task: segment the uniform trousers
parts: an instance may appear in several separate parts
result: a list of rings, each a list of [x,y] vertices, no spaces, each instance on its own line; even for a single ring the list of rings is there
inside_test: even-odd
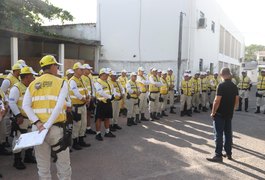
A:
[[[40,180],[51,180],[51,173],[50,169],[51,163],[51,146],[54,145],[59,142],[59,141],[63,136],[63,128],[55,126],[52,126],[47,134],[43,143],[43,144],[34,147],[36,160],[37,160],[38,173],[39,177]],[[57,174],[58,179],[61,180],[71,180],[71,175],[72,173],[70,163],[70,159],[69,148],[67,148],[67,149],[58,153],[57,156],[58,158],[56,162]],[[37,126],[33,126],[31,130],[36,131],[37,130]]]
[[[86,130],[87,126],[87,109],[85,105],[84,105],[80,107],[78,107],[78,114],[81,114],[81,120],[77,121],[73,120],[73,121],[72,138],[74,139],[80,137],[84,137],[85,135]],[[74,108],[75,110],[75,107]]]
[[[150,113],[158,112],[159,102],[159,97],[160,93],[150,93],[149,98],[150,96],[149,101],[149,109]]]
[[[166,110],[167,102],[167,101],[169,94],[163,95],[161,93],[161,97],[162,99],[161,100],[163,101],[159,102],[161,104],[159,106],[160,108],[158,112],[160,112],[161,114],[161,112]]]
[[[189,96],[182,94],[180,98],[180,103],[181,105],[180,110],[183,111],[184,109],[185,103],[187,106],[187,110],[190,110],[191,109],[192,97],[193,96]]]
[[[261,106],[261,102],[264,95],[265,97],[265,90],[260,91],[256,92],[261,95],[263,96],[261,97],[257,97],[256,102],[256,103],[257,106]]]
[[[170,90],[168,93],[169,103],[170,107],[172,107],[174,103],[174,90]]]
[[[196,108],[198,108],[200,103],[200,92],[195,93],[192,97],[192,105]]]
[[[127,118],[135,118],[137,113],[138,115],[139,113],[139,108],[138,99],[137,99],[129,98],[131,99],[127,99],[126,102],[127,110],[128,110],[127,114]]]
[[[139,109],[140,113],[144,113],[146,111],[147,107],[147,93],[141,93],[139,97],[140,101],[139,105]]]
[[[120,110],[119,103],[120,105],[120,101],[114,100],[112,102],[113,114],[113,118],[111,120],[111,124],[118,124],[118,119]]]

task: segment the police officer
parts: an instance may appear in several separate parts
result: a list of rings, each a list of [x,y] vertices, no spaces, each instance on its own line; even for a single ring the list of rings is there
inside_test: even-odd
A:
[[[249,91],[251,87],[251,81],[249,77],[247,75],[247,71],[243,70],[242,73],[242,78],[241,76],[239,82],[237,86],[239,90],[239,105],[237,111],[241,111],[242,109],[242,100],[244,100],[245,106],[245,112],[248,112],[248,105]]]
[[[219,82],[220,84],[220,79],[218,77],[218,72],[215,72],[213,77],[209,80],[210,88],[211,95],[210,96],[210,107],[212,110],[212,104],[213,106],[214,99],[216,95],[216,90],[218,86]]]
[[[66,69],[66,77],[67,81],[71,79],[71,78],[74,74],[74,71],[72,69],[68,69],[67,71]]]
[[[121,75],[118,79],[118,80],[124,89],[126,93],[126,85],[128,81],[127,75],[127,71],[124,69],[123,71],[122,69]],[[120,110],[121,114],[125,115],[126,117],[127,112],[126,105],[125,101],[126,103],[126,97],[124,96],[122,100],[120,102]]]
[[[51,179],[50,163],[51,159],[51,150],[57,150],[52,148],[52,146],[57,144],[64,136],[64,129],[63,127],[66,120],[66,116],[65,111],[66,110],[65,101],[68,91],[68,86],[66,82],[62,79],[57,77],[57,71],[60,64],[56,60],[53,56],[49,55],[43,57],[40,61],[40,65],[44,72],[44,74],[32,82],[27,89],[23,101],[23,105],[22,107],[26,114],[33,124],[32,130],[38,131],[40,132],[47,128],[48,132],[44,140],[43,144],[34,147],[38,170],[39,179]],[[71,180],[71,171],[69,149],[70,148],[64,147],[61,151],[56,154],[58,158],[56,162],[57,172],[58,179]]]
[[[20,76],[21,81],[15,84],[11,89],[9,95],[9,106],[14,116],[14,119],[12,124],[12,128],[14,131],[16,138],[13,139],[13,144],[15,144],[15,140],[22,134],[28,132],[31,127],[31,123],[26,114],[22,108],[22,104],[25,92],[30,83],[34,80],[34,76],[32,76],[37,74],[31,69],[33,68],[26,66],[21,69]],[[21,154],[21,150],[17,150],[19,151],[14,152],[14,162],[13,166],[17,169],[25,169],[26,167],[22,161]],[[24,162],[27,163],[36,163],[35,157],[32,155],[33,149],[34,148],[30,148],[25,151],[25,155]]]
[[[262,97],[265,96],[265,69],[262,69],[261,72],[261,74],[258,78],[257,87],[256,98],[256,102],[257,108],[255,113],[260,113],[260,109]]]
[[[105,133],[104,137],[114,138],[116,137],[110,130],[110,119],[113,118],[113,111],[112,104],[111,102],[115,99],[115,95],[118,95],[115,91],[113,87],[107,81],[110,72],[105,68],[101,68],[99,73],[99,77],[95,83],[96,95],[97,102],[95,118],[96,122],[96,133],[97,133],[95,138],[99,141],[103,141],[103,139],[101,135],[101,123],[103,120],[105,128]]]
[[[174,104],[174,94],[175,80],[175,76],[173,74],[173,70],[170,68],[168,68],[167,73],[167,82],[169,85],[169,93],[168,93],[170,109],[170,113],[175,114],[177,113],[173,110],[175,109]]]
[[[192,102],[192,96],[194,92],[192,82],[189,77],[189,75],[188,73],[184,73],[184,80],[182,80],[180,88],[181,95],[180,100],[181,107],[180,108],[180,116],[184,116],[186,114],[189,116],[192,116],[191,104]],[[187,109],[186,113],[185,113],[184,108],[186,103]]]
[[[136,78],[137,80],[137,74],[134,72],[133,71],[130,75],[130,79],[127,83],[126,85],[127,93],[127,100],[126,102],[128,110],[127,117],[127,125],[129,126],[133,125],[137,125],[137,123],[141,123],[139,116],[139,99],[140,91],[137,85]]]
[[[169,116],[165,113],[167,104],[169,89],[169,85],[167,79],[167,71],[162,71],[162,77],[160,79],[161,84],[162,82],[162,86],[160,88],[160,98],[159,98],[161,113],[160,111],[161,115],[160,118],[162,118],[164,116]]]
[[[145,112],[148,107],[147,104],[148,85],[150,84],[150,83],[147,77],[144,76],[144,72],[146,70],[142,67],[139,67],[138,70],[137,83],[137,84],[139,88],[141,93],[139,97],[140,102],[139,103],[139,109],[141,116],[141,121],[148,121],[148,120],[145,116]]]
[[[200,101],[201,85],[200,79],[199,77],[200,73],[198,72],[191,78],[193,79],[191,79],[194,91],[194,95],[192,97],[192,104],[194,108],[194,112],[196,113],[200,113],[199,108]]]
[[[149,105],[150,117],[151,121],[155,120],[159,120],[159,117],[157,117],[158,111],[159,102],[160,86],[162,85],[157,75],[157,69],[155,68],[152,69],[152,74],[149,78],[150,83],[149,86]]]
[[[113,114],[113,118],[111,120],[110,131],[114,131],[123,129],[118,125],[118,120],[120,109],[119,105],[121,100],[124,97],[125,93],[124,89],[120,83],[120,82],[117,81],[117,73],[115,71],[111,71],[110,74],[110,80],[109,78],[108,82],[114,89],[117,93],[117,94],[112,102]]]
[[[202,110],[203,112],[207,112],[206,103],[207,103],[208,89],[209,86],[208,81],[206,77],[206,73],[205,72],[201,72],[200,77],[201,81],[200,79],[201,83],[201,102]]]
[[[92,111],[93,113],[94,108],[95,94],[94,83],[92,78],[92,74],[91,72],[93,68],[88,64],[84,64],[83,67],[84,67],[83,74],[81,77],[83,82],[87,89],[88,93],[89,96],[91,97],[90,102],[87,106],[87,123],[86,134],[94,134],[95,136],[96,132],[95,131],[91,129],[91,120],[90,122],[91,115]]]
[[[86,105],[88,105],[90,101],[89,93],[88,92],[81,77],[83,73],[84,68],[80,62],[78,62],[73,65],[74,74],[73,77],[69,80],[70,92],[70,96],[73,108],[72,110],[73,118],[73,128],[72,132],[73,144],[73,149],[77,150],[81,150],[83,146],[84,147],[88,147],[91,145],[84,141],[85,134],[87,125],[87,109]]]

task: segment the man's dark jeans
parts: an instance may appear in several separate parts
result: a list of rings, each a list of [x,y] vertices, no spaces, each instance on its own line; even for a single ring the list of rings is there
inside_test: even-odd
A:
[[[217,114],[216,114],[214,118],[213,126],[214,128],[215,137],[216,147],[215,152],[216,156],[220,157],[222,156],[223,144],[223,135],[224,137],[225,142],[224,144],[224,148],[226,152],[227,155],[232,155],[232,118],[224,118]]]

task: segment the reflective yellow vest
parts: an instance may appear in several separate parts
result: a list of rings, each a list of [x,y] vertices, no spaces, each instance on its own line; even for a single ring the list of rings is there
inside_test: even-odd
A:
[[[29,91],[32,97],[32,104],[31,106],[34,112],[42,123],[43,123],[47,122],[53,111],[55,107],[58,100],[59,94],[61,90],[64,80],[53,75],[49,74],[43,74],[42,76],[32,82],[29,86]],[[59,116],[56,119],[54,123],[60,122],[64,122],[66,119],[66,105],[64,105],[64,106],[60,112]]]
[[[149,92],[151,92],[155,93],[159,92],[159,87],[158,87],[154,84],[149,84]],[[152,79],[156,82],[159,82],[159,80],[157,76],[156,77],[153,75],[152,74],[150,78],[154,78]]]
[[[169,94],[168,93],[169,87],[168,83],[166,79],[160,78],[161,83],[163,84],[160,88],[160,94],[165,95]]]
[[[169,86],[173,86],[172,85],[174,86],[175,82],[175,76],[172,74],[171,76],[167,75],[166,79]]]
[[[92,81],[90,77],[88,76],[83,75],[81,76],[82,82],[83,82],[85,87],[86,87],[87,93],[88,91],[91,96],[93,94]]]
[[[17,78],[11,73],[9,73],[5,79],[9,80],[10,81],[10,85],[8,90],[7,93],[8,95],[9,93],[9,91],[12,86],[13,88],[13,85],[19,82],[20,82],[18,78]]]
[[[238,88],[240,89],[244,89],[245,90],[249,88],[250,86],[250,78],[248,77],[243,77],[243,75],[240,79],[239,83],[238,84]]]
[[[219,83],[218,77],[216,80],[214,77],[211,79],[211,82],[213,82],[213,84],[214,85],[210,84],[210,88],[212,91],[216,91],[217,87]]]
[[[14,85],[14,86],[18,88],[19,92],[19,98],[17,102],[17,105],[19,109],[21,114],[25,117],[27,117],[27,116],[22,107],[23,100],[24,96],[25,93],[27,88],[23,83],[19,82]]]
[[[257,88],[259,90],[265,90],[265,76],[260,76],[258,77]]]
[[[192,89],[193,84],[192,86],[192,82],[193,81],[189,80],[188,81],[182,80],[181,85],[181,89],[184,95],[188,96],[192,96],[193,88]]]
[[[130,85],[132,90],[136,92],[136,94],[130,94],[131,98],[136,99],[138,98],[138,92],[139,94],[138,90],[137,83],[132,81],[133,80],[129,80],[129,82],[128,82]],[[129,93],[128,91],[127,93]]]
[[[204,79],[201,79],[201,90],[204,91],[208,90],[209,86],[209,82],[206,78],[202,78]]]
[[[126,85],[128,81],[128,78],[126,77],[120,76],[118,79],[118,80],[121,84],[123,88],[126,88]]]
[[[146,93],[147,91],[147,85],[145,85],[139,81],[137,81],[137,85],[138,85],[142,93]],[[146,80],[147,79],[143,76],[139,76],[138,74],[138,78],[142,80]]]
[[[113,85],[113,88],[114,86],[116,92],[120,94],[120,96],[115,96],[115,99],[113,100],[117,101],[121,100],[122,90],[122,88],[119,82],[118,81],[114,81],[110,80],[107,82],[111,85]]]
[[[97,81],[102,87],[103,91],[107,94],[110,95],[112,94],[110,84],[109,85],[107,81],[104,81],[99,78],[98,77]],[[106,98],[101,96],[97,91],[96,93],[96,99],[105,103],[107,103],[107,99]]]
[[[194,77],[191,79],[194,91],[194,93],[196,93],[200,92],[201,89],[200,84],[201,86],[201,81],[200,83],[201,79],[199,78],[195,79]]]
[[[0,89],[0,100],[4,101],[2,102],[5,103],[6,103],[5,95],[1,88]]]
[[[84,84],[81,78],[80,79],[75,76],[74,75],[71,79],[70,77],[69,84],[71,80],[72,80],[76,82],[79,93],[86,99],[88,94],[88,93]],[[70,96],[72,104],[73,105],[81,105],[85,104],[84,102],[79,99],[75,96],[73,91],[71,89],[70,92]]]

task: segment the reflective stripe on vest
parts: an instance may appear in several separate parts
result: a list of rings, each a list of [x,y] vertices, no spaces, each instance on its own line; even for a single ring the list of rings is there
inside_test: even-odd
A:
[[[154,84],[150,84],[149,87],[149,91],[152,92],[159,92],[159,87],[158,87]],[[153,75],[152,74],[150,78],[154,78],[152,79],[156,82],[159,82],[158,78]]]
[[[110,86],[107,81],[104,81],[99,78],[97,81],[102,87],[103,91],[107,94],[110,95],[112,94]],[[105,103],[107,103],[107,99],[106,98],[101,96],[98,92],[96,92],[96,96],[97,100],[101,101]]]
[[[58,97],[62,87],[64,80],[53,75],[49,74],[44,74],[32,82],[28,88],[32,97],[32,104],[31,106],[36,115],[40,120],[40,121],[44,123],[47,122],[51,115],[51,114],[57,103]],[[66,120],[66,116],[65,112],[66,108],[66,101],[65,103],[57,118],[55,119],[54,123],[60,122],[64,122]]]
[[[137,81],[137,83],[142,93],[146,93],[147,91],[147,86],[142,83],[139,81]],[[146,80],[146,78],[142,76],[137,76],[142,80]]]
[[[24,96],[25,93],[27,88],[23,83],[19,82],[14,85],[14,86],[18,88],[19,92],[19,98],[17,102],[17,105],[19,109],[21,114],[25,117],[27,117],[27,116],[22,107]]]
[[[192,94],[192,82],[190,80],[188,81],[183,80],[181,83],[181,88],[183,92],[183,94],[187,96],[191,96]]]
[[[257,89],[260,89],[265,90],[265,76],[259,76],[258,78]]]
[[[138,90],[137,83],[130,80],[129,81],[128,83],[130,84],[131,88],[135,93],[136,91],[136,94],[131,94],[128,92],[132,98],[136,99],[137,97],[138,99]]]
[[[160,88],[160,94],[164,95],[168,94],[168,90],[169,88],[167,80],[166,80],[162,78],[160,80],[162,83],[163,84]]]
[[[247,77],[242,77],[241,76],[240,81],[238,85],[238,88],[243,89],[248,89],[250,85],[250,79]]]
[[[114,87],[116,92],[120,94],[120,96],[115,96],[115,100],[120,100],[122,93],[121,86],[118,81],[114,81],[110,80],[107,82],[112,85],[114,86],[112,87]]]

